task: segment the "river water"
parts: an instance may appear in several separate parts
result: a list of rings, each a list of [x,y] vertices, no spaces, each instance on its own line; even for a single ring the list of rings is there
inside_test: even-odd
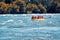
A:
[[[35,14],[37,15],[33,14],[18,14],[20,15],[16,14],[2,14],[4,15],[0,15],[0,40],[60,40],[60,15],[55,14],[51,15],[53,14]],[[36,21],[35,19],[35,21],[30,18],[33,16],[43,16],[44,18],[44,20],[42,21],[38,20],[40,21]]]

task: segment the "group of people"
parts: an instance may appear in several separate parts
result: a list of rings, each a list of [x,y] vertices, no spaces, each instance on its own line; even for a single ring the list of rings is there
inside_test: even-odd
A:
[[[15,1],[13,1],[12,3],[5,3],[4,1],[0,2],[0,15],[2,12],[3,14],[31,14],[31,13],[47,13],[48,12],[48,13],[54,13],[54,12],[57,12],[56,8],[58,8],[59,9],[58,12],[60,12],[59,10],[60,10],[59,8],[60,8],[60,5],[58,5],[58,7],[57,7],[57,3],[56,0],[54,0],[52,1],[46,5],[47,7],[45,7],[43,4],[44,4],[36,0],[35,1],[31,1],[30,0],[27,3],[24,0],[15,0]],[[59,3],[58,3],[59,4]]]

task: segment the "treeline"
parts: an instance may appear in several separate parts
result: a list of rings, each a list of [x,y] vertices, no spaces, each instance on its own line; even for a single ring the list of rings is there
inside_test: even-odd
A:
[[[28,13],[28,14],[36,12],[36,13],[40,13],[40,9],[44,10],[42,11],[46,13],[46,9],[40,2],[37,6],[37,2],[36,4],[28,2],[29,3],[25,3],[25,1],[23,0],[17,0],[9,4],[7,4],[4,2],[0,2],[0,14],[2,10],[4,13]]]
[[[59,2],[55,1],[54,0],[52,1],[46,5],[48,7],[46,8],[43,4],[42,2],[39,2],[37,0],[33,2],[28,1],[27,3],[24,0],[15,0],[15,1],[13,1],[12,3],[7,3],[3,1],[0,2],[0,13],[3,13],[6,14],[7,13],[8,14],[9,13],[10,14],[11,13],[11,14],[31,14],[31,13],[47,13],[47,12],[50,13],[50,12],[55,12],[57,10],[57,7],[60,8],[60,5]],[[57,4],[59,5],[57,6]],[[53,8],[55,8],[53,9]],[[58,10],[60,12],[60,11]],[[52,4],[53,3],[53,4]],[[59,7],[58,6],[59,6]]]

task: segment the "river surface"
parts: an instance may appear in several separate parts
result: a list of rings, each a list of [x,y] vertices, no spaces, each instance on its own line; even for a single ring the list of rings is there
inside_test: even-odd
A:
[[[56,15],[52,14],[54,15],[50,14],[44,14],[46,15],[42,14],[35,14],[37,15],[33,14],[18,14],[20,15],[16,14],[12,15],[14,14],[3,14],[5,15],[0,15],[0,40],[60,40],[60,15],[54,14]],[[35,21],[30,18],[33,16],[43,16],[44,18],[44,20],[42,21],[38,20],[40,21],[35,20]]]

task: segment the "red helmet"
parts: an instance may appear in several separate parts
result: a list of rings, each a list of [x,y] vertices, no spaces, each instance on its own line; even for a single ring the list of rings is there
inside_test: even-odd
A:
[[[32,16],[32,20],[35,20],[37,17],[36,16]]]
[[[37,17],[38,19],[43,18],[43,16],[39,16]]]

